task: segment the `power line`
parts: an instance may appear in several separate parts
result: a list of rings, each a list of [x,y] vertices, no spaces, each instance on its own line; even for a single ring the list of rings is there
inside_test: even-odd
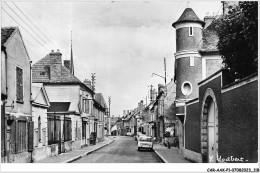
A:
[[[50,49],[51,49],[51,48],[46,41],[45,41],[31,28],[32,27],[28,25],[16,12],[5,2],[4,2],[11,11],[21,20],[22,20],[22,22],[26,24],[37,36],[38,37],[46,44],[48,45]]]
[[[24,15],[35,28],[49,41],[52,42],[39,28],[27,17],[17,5],[13,2],[12,2],[20,12]],[[55,45],[53,46],[58,46],[56,45]]]
[[[33,21],[29,19],[23,11],[22,13],[22,10],[13,2],[12,2],[19,10],[30,22],[45,38],[49,41],[52,46],[57,47],[61,47],[59,46],[52,41],[51,40],[51,39],[42,32],[39,28],[40,27],[38,27],[32,22]],[[27,12],[30,16],[30,13],[26,9],[20,1],[19,3],[24,7],[25,11],[27,11]],[[65,52],[64,54],[69,57],[69,53]]]
[[[21,27],[30,35],[33,39],[47,50],[50,50],[48,49],[43,45],[41,44],[43,43],[41,43],[32,35],[18,22],[5,10],[2,6],[2,8],[8,16],[12,19]]]
[[[26,15],[16,4],[12,2],[16,7],[23,15],[42,35],[49,41],[50,41],[53,46],[58,46],[55,44],[44,34],[43,33],[27,16]],[[47,42],[34,31],[29,24],[28,24],[15,12],[14,11],[6,2],[5,3],[8,7],[10,9],[22,20],[22,22],[26,24],[40,39],[48,45],[48,47],[50,47]],[[7,14],[10,17],[19,25],[36,41],[41,45],[48,50],[50,49],[48,49],[43,45],[31,34],[19,23],[2,7],[2,8]],[[74,64],[80,68],[76,69],[80,72],[79,75],[84,78],[85,78],[85,73],[87,73],[83,71],[78,64],[79,63],[76,63]],[[67,57],[71,56],[66,52],[68,51],[64,50],[65,58],[67,55]],[[31,50],[29,51],[32,53],[34,53]],[[77,59],[74,60],[78,61]],[[31,42],[30,44],[32,45]]]
[[[221,5],[218,11],[214,17],[213,21],[211,23],[215,21],[219,12],[222,7]],[[199,42],[196,47],[196,51],[198,51],[198,48],[200,44],[203,40],[203,36]],[[203,43],[202,42],[202,44],[203,44]]]

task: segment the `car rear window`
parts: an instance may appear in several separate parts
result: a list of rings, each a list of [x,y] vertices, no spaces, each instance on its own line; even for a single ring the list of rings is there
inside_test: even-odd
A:
[[[146,141],[151,142],[151,138],[140,138],[140,141]]]

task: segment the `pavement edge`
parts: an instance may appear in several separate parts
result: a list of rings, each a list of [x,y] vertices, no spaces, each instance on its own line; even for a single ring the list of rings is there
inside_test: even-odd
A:
[[[160,156],[160,158],[164,163],[168,163],[168,162],[159,152],[154,149],[154,151],[157,155],[159,158]]]
[[[82,155],[74,157],[63,162],[61,163],[70,163],[81,158],[81,157],[89,154],[102,148],[112,143],[113,141],[114,143],[114,139],[112,137],[111,141],[106,144],[104,144],[104,145],[100,147],[87,152]]]

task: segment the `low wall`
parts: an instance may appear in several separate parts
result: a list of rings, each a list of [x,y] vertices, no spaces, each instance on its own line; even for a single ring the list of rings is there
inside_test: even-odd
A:
[[[42,147],[38,147],[34,149],[33,154],[33,162],[45,159],[45,158],[50,157],[57,155],[58,155],[58,144],[55,144],[51,145]]]
[[[193,151],[186,149],[184,149],[183,155],[185,159],[186,159],[192,162],[198,163],[202,163],[202,155],[199,153],[197,153]]]
[[[81,140],[74,140],[76,141],[72,141],[72,149],[77,149],[81,148]]]
[[[10,157],[9,162],[12,163],[31,163],[31,154],[32,156],[31,152],[25,151],[23,152],[22,152],[15,154],[10,154]]]
[[[73,141],[69,141],[65,142],[62,144],[63,152],[65,152],[65,153],[69,151],[72,151],[72,145]]]

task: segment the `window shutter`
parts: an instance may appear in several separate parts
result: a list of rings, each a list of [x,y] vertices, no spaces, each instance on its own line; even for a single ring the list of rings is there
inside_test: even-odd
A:
[[[16,82],[16,88],[17,96],[17,100],[22,101],[23,99],[23,70],[21,68],[17,67],[16,68],[16,79],[17,77]]]
[[[38,141],[41,142],[41,117],[39,115],[38,122]]]
[[[33,138],[34,126],[34,122],[33,121],[29,121],[28,124],[28,150],[29,152],[33,151],[33,147],[34,149],[33,144]]]

